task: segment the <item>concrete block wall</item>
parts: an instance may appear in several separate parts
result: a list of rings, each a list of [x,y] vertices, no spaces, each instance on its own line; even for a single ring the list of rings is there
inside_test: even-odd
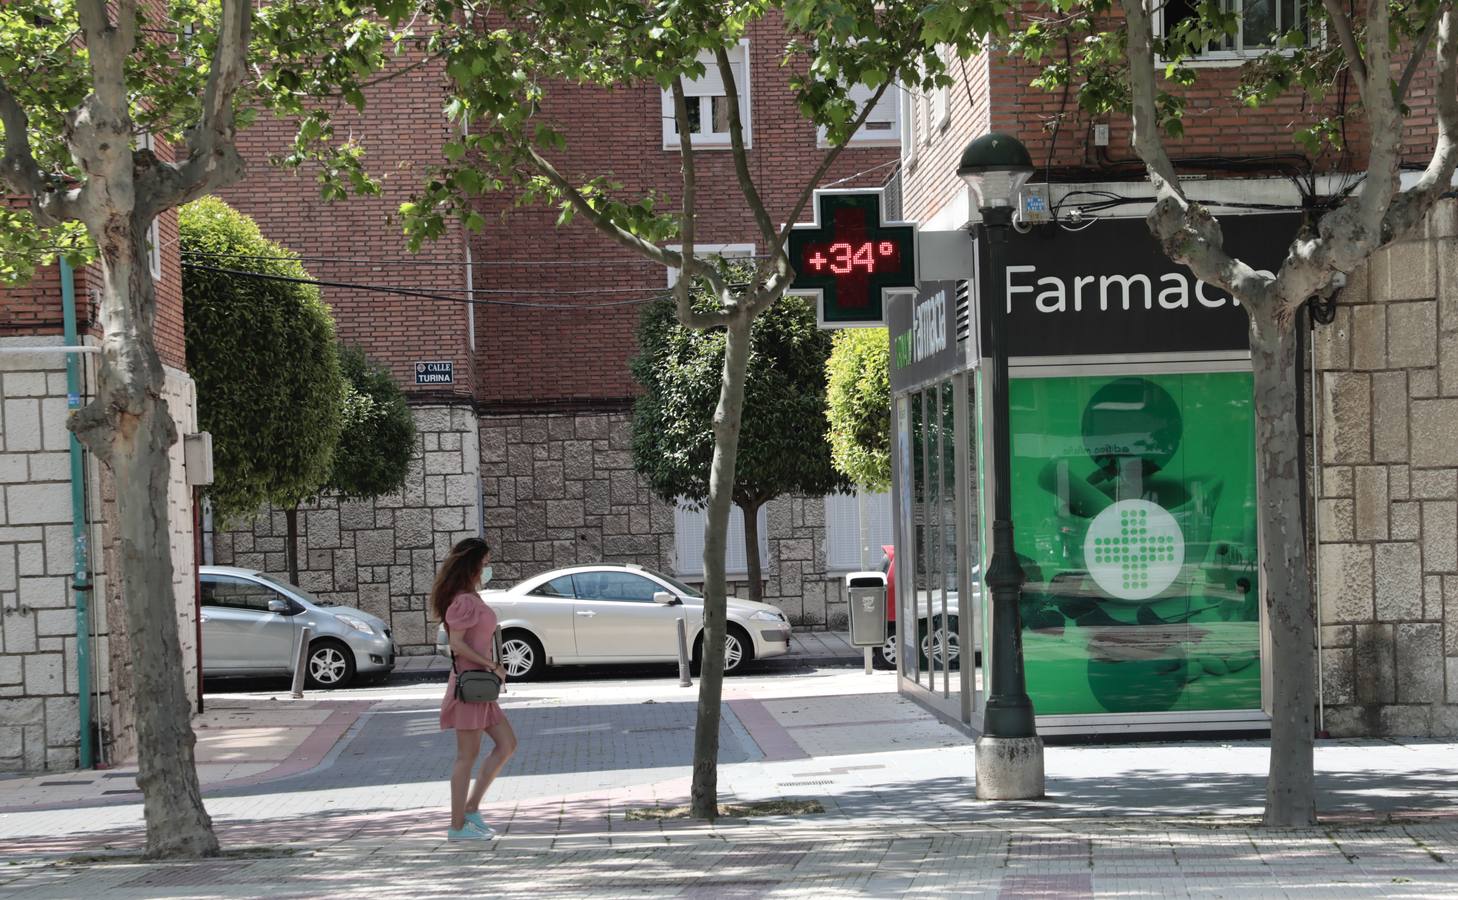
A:
[[[475,414],[470,405],[412,406],[417,429],[417,450],[407,485],[401,493],[371,500],[340,502],[330,498],[299,509],[299,585],[323,601],[357,607],[390,623],[394,638],[405,654],[433,653],[434,631],[426,605],[437,567],[455,541],[478,534],[480,446]],[[266,509],[255,518],[212,536],[215,563],[253,568],[286,578],[286,524],[283,510]]]
[[[1458,202],[1446,200],[1434,211],[1422,233],[1377,254],[1343,289],[1335,322],[1316,331],[1316,357],[1321,385],[1317,557],[1323,647],[1321,657],[1327,728],[1334,734],[1458,735]]]

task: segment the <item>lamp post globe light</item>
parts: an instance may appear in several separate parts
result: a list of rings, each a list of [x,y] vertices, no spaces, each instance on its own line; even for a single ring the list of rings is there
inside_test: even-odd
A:
[[[1017,194],[1034,170],[1026,147],[1013,136],[991,132],[972,141],[963,152],[957,173],[972,189],[982,222],[976,227],[988,244],[991,296],[984,298],[983,310],[990,312],[989,323],[994,511],[992,529],[993,548],[985,580],[992,598],[991,670],[988,698],[984,707],[983,730],[976,742],[976,795],[981,800],[1031,799],[1044,795],[1043,745],[1036,732],[1032,703],[1027,695],[1022,651],[1019,603],[1025,576],[1014,552],[1011,498],[1006,300],[1006,250]]]

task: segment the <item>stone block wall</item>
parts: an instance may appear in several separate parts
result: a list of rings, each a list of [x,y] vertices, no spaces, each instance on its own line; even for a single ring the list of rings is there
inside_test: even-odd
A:
[[[58,353],[0,355],[0,526],[0,694],[0,771],[9,772],[67,768],[76,765],[78,726],[75,608],[68,586],[72,567],[70,470],[64,357]],[[61,345],[60,338],[20,337],[0,339],[0,347]]]
[[[481,417],[481,469],[487,540],[493,545],[494,579],[504,587],[551,568],[599,562],[635,563],[673,575],[679,568],[675,555],[675,517],[673,507],[658,500],[633,470],[631,454],[631,413],[625,412],[582,412],[541,415],[489,415]],[[837,576],[826,575],[824,501],[820,498],[783,497],[771,502],[766,510],[768,557],[762,561],[766,601],[780,606],[799,625],[814,627],[845,620],[845,599]],[[747,583],[731,582],[730,592],[747,597]]]
[[[417,430],[416,456],[405,489],[399,494],[369,500],[344,502],[328,499],[299,509],[299,586],[326,602],[357,607],[390,623],[394,638],[405,654],[433,653],[434,627],[429,624],[428,595],[438,565],[455,541],[479,533],[479,469],[481,454],[475,413],[469,404],[412,406]],[[266,509],[253,520],[213,534],[213,563],[257,569],[287,578],[285,516],[282,510]]]
[[[0,772],[66,770],[79,765],[79,680],[76,612],[70,584],[74,567],[67,398],[64,358],[59,352],[0,355]],[[108,623],[122,623],[119,589],[105,574],[112,568],[109,492],[105,470],[88,456],[85,470],[93,591],[91,595],[91,649],[93,718],[104,743],[96,747],[97,759],[127,760],[134,751],[133,703],[128,691],[130,662],[122,629],[112,632]],[[188,696],[196,695],[192,504],[180,443],[173,448],[169,494],[175,591]],[[195,429],[196,415],[192,380],[183,372],[167,367],[164,394],[181,434]],[[59,336],[0,337],[0,347],[61,346]],[[95,358],[85,357],[86,384],[95,384]]]
[[[1317,561],[1322,645],[1321,664],[1327,728],[1335,735],[1458,735],[1458,202],[1447,200],[1432,214],[1423,234],[1378,253],[1343,289],[1335,322],[1316,331],[1316,358],[1320,379]]]

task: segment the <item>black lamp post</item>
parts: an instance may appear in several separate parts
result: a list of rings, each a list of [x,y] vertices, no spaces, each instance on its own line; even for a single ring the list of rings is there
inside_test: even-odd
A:
[[[977,741],[977,796],[984,799],[1024,799],[1043,795],[1042,741],[1037,738],[1032,704],[1027,694],[1022,651],[1019,603],[1025,575],[1015,556],[1011,507],[1008,362],[1006,308],[1006,248],[1017,194],[1034,170],[1026,147],[1010,134],[990,133],[971,142],[963,153],[957,173],[972,189],[981,218],[981,231],[989,246],[991,296],[983,299],[982,309],[990,314],[991,390],[994,511],[992,530],[993,550],[986,578],[992,598],[992,648],[989,696],[984,708],[982,736]]]

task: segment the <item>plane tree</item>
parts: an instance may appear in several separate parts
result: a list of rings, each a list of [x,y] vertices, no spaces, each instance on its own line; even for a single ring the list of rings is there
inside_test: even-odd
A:
[[[1182,134],[1186,91],[1197,85],[1203,71],[1190,63],[1211,44],[1235,35],[1241,27],[1239,13],[1218,2],[1190,4],[1187,15],[1158,35],[1152,21],[1159,11],[1142,0],[1059,0],[1048,7],[1024,10],[1012,46],[1045,65],[1036,82],[1055,91],[1072,90],[1082,108],[1093,113],[1131,113],[1134,144],[1156,194],[1146,221],[1165,253],[1206,282],[1231,292],[1248,314],[1253,375],[1261,553],[1274,691],[1264,822],[1273,826],[1304,826],[1315,822],[1314,754],[1316,691],[1315,616],[1300,480],[1302,434],[1298,411],[1299,312],[1305,304],[1338,301],[1347,275],[1366,263],[1376,251],[1414,232],[1452,182],[1458,159],[1458,37],[1452,0],[1418,0],[1351,5],[1335,0],[1302,5],[1306,17],[1279,34],[1245,36],[1274,50],[1245,64],[1233,97],[1252,109],[1266,106],[1296,90],[1309,98],[1291,138],[1312,156],[1329,149],[1366,161],[1364,170],[1348,189],[1310,198],[1309,213],[1275,273],[1260,270],[1227,249],[1218,215],[1187,192],[1168,143]],[[1433,135],[1416,173],[1403,179],[1405,141],[1425,132]],[[1358,102],[1349,108],[1321,103],[1346,79],[1355,87]],[[1414,86],[1432,78],[1431,94],[1415,99]]]

